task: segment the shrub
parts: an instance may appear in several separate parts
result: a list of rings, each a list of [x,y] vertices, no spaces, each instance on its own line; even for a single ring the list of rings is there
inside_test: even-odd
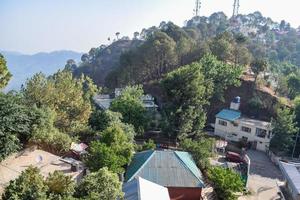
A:
[[[208,170],[208,178],[213,182],[215,190],[220,200],[237,200],[238,198],[239,197],[235,194],[238,192],[242,192],[244,189],[244,183],[239,175],[232,170],[231,169],[227,169],[220,167],[213,167]]]

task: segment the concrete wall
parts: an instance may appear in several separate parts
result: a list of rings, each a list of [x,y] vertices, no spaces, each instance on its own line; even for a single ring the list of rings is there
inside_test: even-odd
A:
[[[269,149],[268,148],[270,142],[270,138],[268,138],[268,133],[265,138],[257,137],[256,134],[256,128],[261,128],[267,130],[267,133],[271,129],[267,127],[258,127],[254,125],[250,125],[240,120],[237,120],[235,124],[229,121],[217,118],[216,117],[215,126],[215,134],[227,140],[239,142],[244,136],[248,139],[248,142],[252,142],[256,141],[257,145],[256,149],[261,151],[265,151]],[[242,131],[242,126],[246,127],[251,128],[251,132],[246,132]],[[219,124],[219,120],[226,121],[228,126],[224,126]]]

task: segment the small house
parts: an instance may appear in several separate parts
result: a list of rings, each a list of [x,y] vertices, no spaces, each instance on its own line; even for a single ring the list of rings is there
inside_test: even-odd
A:
[[[201,199],[202,188],[204,187],[203,177],[201,172],[196,165],[192,157],[188,152],[165,150],[150,150],[147,151],[136,153],[125,174],[125,183],[131,182],[133,180],[138,177],[145,179],[168,189],[169,195],[171,200],[197,200]]]
[[[215,125],[215,130],[214,134],[223,138],[228,141],[233,141],[237,142],[241,141],[245,143],[251,144],[251,148],[263,151],[268,151],[270,142],[272,135],[272,130],[271,123],[255,119],[249,118],[243,115],[239,109],[240,105],[240,97],[237,97],[231,102],[230,109],[224,109],[219,112],[216,116]]]

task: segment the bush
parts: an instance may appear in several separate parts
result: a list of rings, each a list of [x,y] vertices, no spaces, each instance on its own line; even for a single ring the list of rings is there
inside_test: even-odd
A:
[[[227,169],[220,167],[213,167],[208,170],[208,178],[213,182],[215,190],[220,200],[237,200],[238,198],[239,197],[235,194],[238,192],[243,192],[244,188],[244,183],[239,175],[232,170],[231,169]]]

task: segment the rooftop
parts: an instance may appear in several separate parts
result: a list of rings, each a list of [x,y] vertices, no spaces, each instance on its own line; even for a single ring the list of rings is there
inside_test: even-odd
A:
[[[228,109],[223,109],[223,110],[219,112],[216,116],[218,118],[230,121],[232,122],[236,120],[241,117],[241,112],[236,110]]]
[[[220,111],[216,116],[218,118],[232,122],[241,122],[246,125],[260,127],[264,127],[269,126],[272,124],[269,122],[267,122],[242,116],[242,114],[240,111],[229,109],[224,109]]]
[[[55,171],[62,171],[66,175],[71,176],[74,180],[78,181],[81,177],[82,173],[82,169],[77,172],[71,172],[71,165],[66,163],[62,161],[60,157],[44,151],[40,150],[31,150],[27,149],[17,154],[15,154],[9,157],[5,160],[0,163],[0,195],[3,191],[4,187],[8,185],[9,181],[17,178],[21,173],[23,171],[30,166],[38,167],[40,169],[41,173],[44,177],[47,177],[49,173],[53,173]]]
[[[128,182],[132,180],[136,177],[141,177],[152,182],[163,186],[170,187],[204,187],[203,181],[203,177],[201,172],[196,165],[190,154],[186,152],[165,150],[166,151],[156,151],[150,150],[145,152],[136,153],[132,161],[128,167],[125,176],[125,182]]]
[[[296,191],[299,196],[300,192],[300,164],[291,163],[281,162],[280,163],[280,168],[283,173],[283,174],[293,188],[293,191]]]
[[[125,193],[124,200],[151,200],[155,199],[164,200],[170,200],[169,194],[167,188],[151,182],[140,177],[138,177],[123,185],[123,192]]]

